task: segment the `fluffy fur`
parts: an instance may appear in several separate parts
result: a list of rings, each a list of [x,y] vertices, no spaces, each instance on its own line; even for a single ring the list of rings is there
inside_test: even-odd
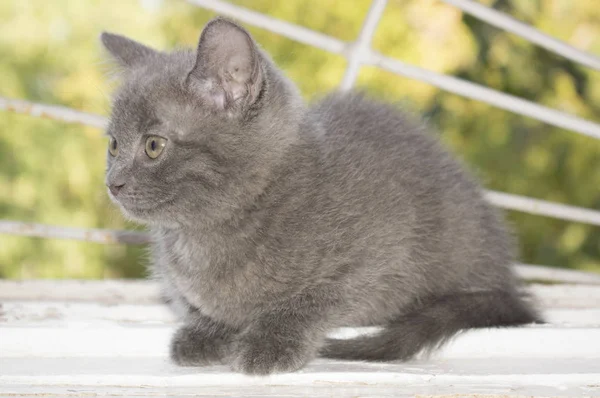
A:
[[[109,194],[126,216],[147,225],[154,235],[152,272],[161,282],[168,300],[185,321],[172,339],[171,356],[177,364],[194,366],[222,362],[247,375],[295,371],[319,354],[331,358],[380,360],[409,359],[422,350],[437,346],[461,330],[480,327],[519,325],[539,320],[535,312],[523,298],[512,271],[514,245],[495,211],[484,200],[479,186],[429,133],[394,107],[354,93],[334,93],[312,105],[305,105],[293,84],[278,69],[242,27],[219,17],[205,26],[196,51],[159,52],[120,36],[104,33],[101,41],[121,67],[123,84],[116,93],[108,133],[119,144],[116,156],[108,154],[107,185],[112,188]],[[382,325],[380,333],[349,340],[328,340],[325,335],[334,328],[351,325]],[[159,136],[168,140],[162,153],[154,160],[144,152],[147,136]]]

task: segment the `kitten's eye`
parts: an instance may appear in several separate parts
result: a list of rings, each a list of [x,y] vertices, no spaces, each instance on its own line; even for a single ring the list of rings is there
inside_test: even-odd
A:
[[[110,137],[109,146],[109,152],[113,157],[117,156],[118,152],[118,145],[116,140],[114,137]]]
[[[164,138],[157,136],[150,136],[146,139],[145,148],[146,154],[152,159],[156,159],[162,152],[166,144],[167,140]]]

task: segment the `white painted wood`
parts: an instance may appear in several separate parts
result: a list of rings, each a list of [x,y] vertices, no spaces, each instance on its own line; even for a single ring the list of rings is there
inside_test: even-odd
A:
[[[107,304],[88,302],[49,301],[40,302],[36,301],[6,301],[1,304],[0,311],[0,322],[10,323],[11,326],[60,326],[75,322],[104,321],[111,321],[123,325],[165,325],[174,324],[176,320],[173,314],[166,306],[158,304],[145,304],[141,305],[129,304]],[[546,321],[557,326],[566,327],[600,327],[600,308],[594,309],[578,309],[550,308],[544,310],[543,314]]]
[[[127,304],[107,304],[88,302],[48,301],[41,302],[35,301],[5,301],[0,309],[0,322],[7,322],[13,325],[29,325],[33,326],[40,325],[62,325],[75,322],[83,322],[96,320],[101,321],[110,321],[120,324],[173,324],[176,320],[174,315],[165,305],[157,304],[145,304],[141,305]]]
[[[535,265],[523,264],[519,264],[515,266],[516,274],[522,279],[527,281],[559,283],[586,284],[600,285],[600,274],[596,273],[582,271]]]
[[[175,326],[121,326],[108,322],[73,322],[61,327],[32,326],[0,328],[0,357],[167,357],[170,338]],[[458,336],[446,346],[432,354],[435,358],[447,359],[452,358],[577,358],[596,358],[600,363],[600,328],[563,328],[547,326],[537,327],[471,330]],[[346,337],[370,331],[375,328],[363,329],[343,329],[337,332],[337,337]]]
[[[582,309],[586,308],[591,309],[596,309],[600,308],[600,290],[598,286],[590,285],[589,286],[583,285],[566,284],[556,285],[539,285],[535,284],[529,286],[529,289],[542,308],[567,308],[571,309],[576,308]]]
[[[472,330],[459,335],[441,350],[428,357],[422,356],[408,363],[355,363],[316,359],[300,372],[263,378],[249,377],[233,373],[226,367],[182,368],[174,366],[168,359],[168,343],[177,323],[166,307],[158,303],[157,287],[151,282],[106,281],[102,282],[54,281],[1,282],[0,289],[0,396],[204,396],[375,397],[428,395],[447,396],[467,395],[472,397],[516,395],[529,396],[600,396],[600,285],[533,285],[532,292],[544,306],[544,313],[550,324],[518,328]],[[339,329],[336,337],[347,338],[374,329]]]
[[[116,280],[94,281],[66,280],[33,280],[24,282],[9,280],[0,280],[0,301],[13,300],[60,301],[89,302],[108,304],[126,303],[135,304],[160,304],[158,286],[153,281],[137,280]],[[543,308],[563,308],[594,309],[600,308],[600,290],[597,285],[566,284],[548,285],[534,284],[528,287]]]
[[[552,396],[591,396],[599,394],[600,367],[597,362],[574,359],[570,360],[541,362],[524,359],[517,362],[509,359],[498,360],[462,359],[432,362],[417,361],[404,364],[363,364],[317,360],[298,373],[271,376],[266,378],[252,377],[232,373],[222,366],[199,368],[177,368],[162,358],[72,358],[42,359],[2,358],[0,362],[0,393],[63,393],[95,394],[102,391],[117,395],[149,394],[170,395],[195,394],[217,396],[306,396],[314,397],[349,396],[413,396],[417,394],[510,394]]]
[[[0,300],[23,300],[52,301],[56,300],[80,302],[84,301],[108,304],[125,303],[141,304],[150,303],[159,303],[159,289],[157,284],[151,281],[143,280],[106,280],[100,281],[88,280],[29,280],[25,281],[7,280],[0,280]]]

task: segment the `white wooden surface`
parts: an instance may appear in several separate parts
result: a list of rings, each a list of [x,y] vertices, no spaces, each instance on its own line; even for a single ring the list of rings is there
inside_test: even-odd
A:
[[[263,378],[248,377],[230,372],[227,367],[180,368],[171,364],[167,357],[168,340],[177,324],[169,311],[158,302],[156,286],[148,282],[107,281],[103,282],[56,281],[0,282],[0,396],[276,396],[299,397],[456,395],[479,396],[600,396],[600,286],[591,279],[589,284],[533,285],[532,290],[544,307],[549,325],[521,328],[469,331],[459,336],[434,356],[405,363],[357,363],[316,360],[300,372]],[[365,330],[347,329],[335,332],[341,336],[349,336]]]

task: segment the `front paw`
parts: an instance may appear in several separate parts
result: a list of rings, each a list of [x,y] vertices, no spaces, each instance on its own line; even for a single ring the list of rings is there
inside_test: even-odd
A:
[[[205,330],[184,324],[175,334],[172,338],[170,348],[170,357],[177,365],[184,366],[204,366],[212,364],[220,363],[226,354],[227,344],[227,340],[221,336],[209,333]]]
[[[302,367],[315,356],[315,350],[310,348],[306,341],[278,338],[261,335],[259,336],[245,336],[234,346],[231,361],[232,370],[249,375],[267,375],[275,373],[284,373],[296,371]]]

